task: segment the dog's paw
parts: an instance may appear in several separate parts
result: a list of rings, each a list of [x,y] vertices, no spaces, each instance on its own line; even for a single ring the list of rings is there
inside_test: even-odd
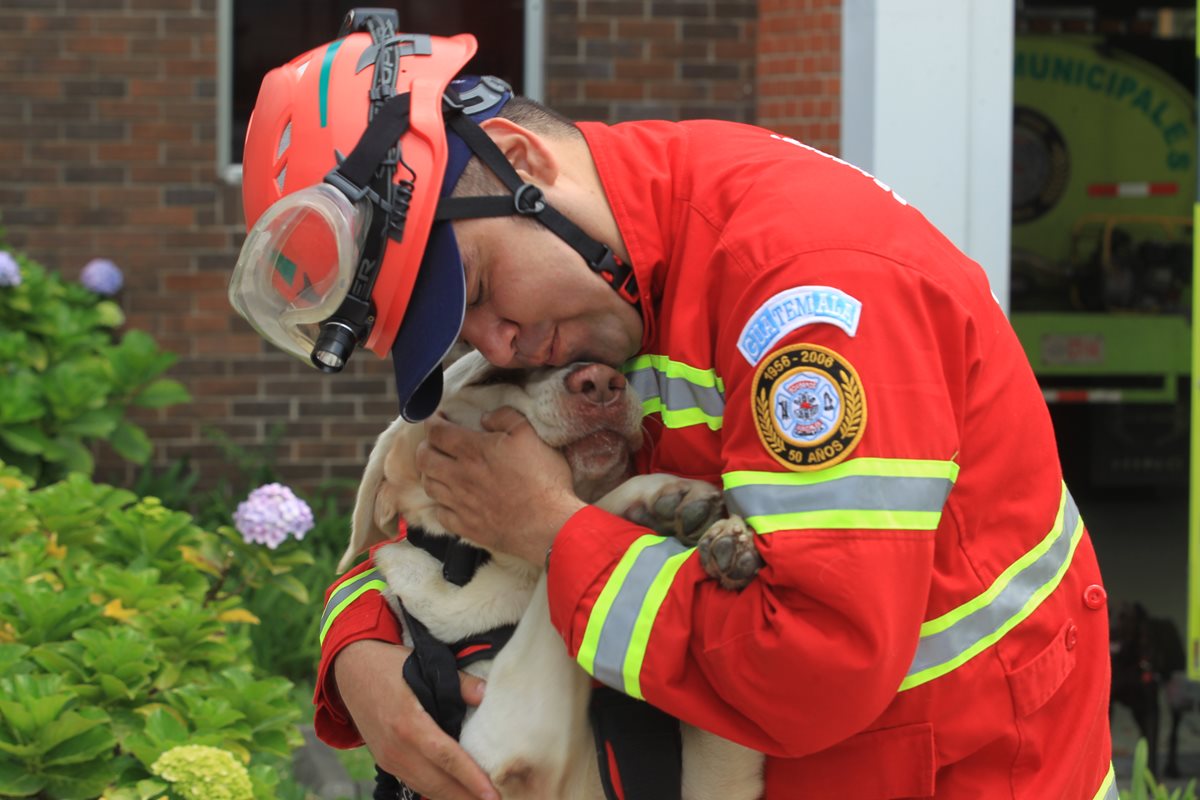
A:
[[[707,482],[678,478],[668,478],[648,497],[636,498],[624,511],[623,515],[626,519],[653,530],[662,536],[672,536],[690,546],[695,546],[709,527],[722,516],[724,510],[721,491]]]
[[[704,533],[699,542],[698,549],[701,565],[709,576],[715,579],[726,589],[741,589],[750,583],[764,563],[756,548],[755,534],[740,517],[735,516],[716,521]]]

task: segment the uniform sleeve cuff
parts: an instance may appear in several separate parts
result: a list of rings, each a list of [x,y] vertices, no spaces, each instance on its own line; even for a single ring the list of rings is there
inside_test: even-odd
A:
[[[587,506],[574,514],[557,534],[548,562],[547,587],[552,622],[567,643],[572,657],[576,654],[586,628],[587,615],[604,585],[604,580],[636,539],[647,533],[646,529],[594,506]]]
[[[334,678],[332,666],[339,652],[351,643],[362,640],[379,640],[395,644],[403,642],[400,625],[382,597],[375,592],[376,602],[358,602],[337,617],[327,634],[322,650],[314,697],[314,727],[317,738],[334,748],[344,749],[360,746],[363,742],[340,697]]]

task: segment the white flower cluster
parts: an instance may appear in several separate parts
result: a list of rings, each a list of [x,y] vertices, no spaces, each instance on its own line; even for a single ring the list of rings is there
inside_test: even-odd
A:
[[[296,496],[290,488],[278,483],[270,483],[262,486],[252,491],[246,500],[240,503],[234,515],[235,526],[247,542],[266,545],[269,549],[275,549],[291,535],[299,541],[314,525],[313,513],[308,504]]]

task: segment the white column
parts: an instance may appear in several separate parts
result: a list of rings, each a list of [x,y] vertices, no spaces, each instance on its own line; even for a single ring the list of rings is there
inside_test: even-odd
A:
[[[1008,309],[1011,214],[1012,76],[1014,21],[1014,0],[843,0],[842,158],[879,177],[928,217],[948,237],[986,270],[997,298]]]

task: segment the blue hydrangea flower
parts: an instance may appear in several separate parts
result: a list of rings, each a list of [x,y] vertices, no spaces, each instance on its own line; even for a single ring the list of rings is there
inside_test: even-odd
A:
[[[299,541],[314,525],[314,518],[310,506],[294,494],[290,488],[278,483],[270,483],[262,486],[252,491],[246,500],[240,503],[234,515],[235,526],[246,542],[266,545],[269,549],[275,549],[291,535]]]
[[[0,251],[0,287],[21,285],[22,280],[22,276],[18,265],[14,257],[7,251]]]
[[[80,281],[86,288],[100,295],[109,296],[115,295],[122,287],[124,282],[122,270],[111,260],[100,258],[96,258],[89,261],[83,268],[80,275]]]

